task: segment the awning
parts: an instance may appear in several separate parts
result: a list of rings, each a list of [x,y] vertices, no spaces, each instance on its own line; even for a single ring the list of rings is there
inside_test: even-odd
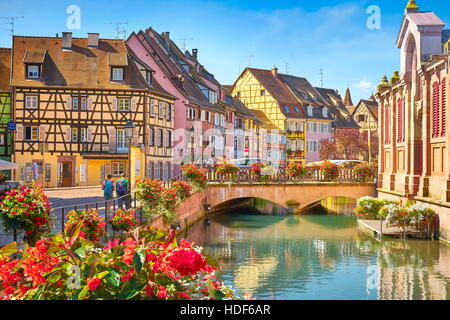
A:
[[[19,167],[16,163],[12,163],[4,160],[0,160],[0,170],[12,170],[19,169]]]

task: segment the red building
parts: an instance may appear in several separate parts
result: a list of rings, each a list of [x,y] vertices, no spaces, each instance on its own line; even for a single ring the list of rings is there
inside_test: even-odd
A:
[[[450,147],[449,124],[447,120],[448,108],[448,98],[447,87],[449,79],[449,44],[450,30],[444,30],[445,24],[432,12],[420,11],[415,1],[409,1],[397,40],[397,46],[401,51],[401,72],[395,72],[390,81],[385,76],[378,88],[377,96],[379,100],[379,127],[380,145],[379,194],[381,198],[405,201],[411,199],[426,203],[439,213],[441,239],[450,239]]]

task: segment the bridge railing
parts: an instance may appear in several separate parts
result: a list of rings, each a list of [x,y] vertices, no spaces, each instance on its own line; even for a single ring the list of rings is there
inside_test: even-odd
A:
[[[311,167],[313,168],[306,168],[305,174],[300,177],[293,177],[287,174],[285,169],[281,168],[277,169],[273,172],[269,173],[263,173],[258,175],[253,173],[250,168],[240,168],[237,174],[234,175],[218,173],[215,169],[208,170],[207,175],[208,182],[217,182],[252,183],[261,182],[284,183],[318,182],[356,183],[367,182],[377,182],[377,176],[376,171],[371,178],[363,177],[357,174],[350,168],[338,168],[337,174],[334,178],[330,179],[326,177],[321,173],[320,168]]]

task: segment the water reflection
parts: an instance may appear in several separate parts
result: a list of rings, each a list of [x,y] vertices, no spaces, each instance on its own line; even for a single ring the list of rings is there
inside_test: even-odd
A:
[[[204,247],[207,252],[218,260],[222,268],[221,277],[226,283],[232,285],[241,293],[250,293],[259,299],[444,299],[448,298],[450,278],[450,252],[448,247],[436,241],[384,241],[380,243],[357,230],[355,218],[348,216],[326,215],[298,216],[247,214],[237,213],[233,214],[220,214],[209,218],[209,223],[201,222],[192,227],[185,236],[196,244]],[[374,280],[375,286],[369,286],[370,280]],[[367,273],[373,269],[377,271],[373,274]]]

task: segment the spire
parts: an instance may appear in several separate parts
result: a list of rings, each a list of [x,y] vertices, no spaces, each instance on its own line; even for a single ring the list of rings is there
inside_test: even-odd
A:
[[[420,10],[419,6],[417,5],[415,0],[409,0],[409,1],[405,9],[405,14],[413,12],[416,12]]]
[[[348,88],[347,87],[345,95],[344,104],[346,106],[353,106],[353,104],[351,96],[350,89]]]

